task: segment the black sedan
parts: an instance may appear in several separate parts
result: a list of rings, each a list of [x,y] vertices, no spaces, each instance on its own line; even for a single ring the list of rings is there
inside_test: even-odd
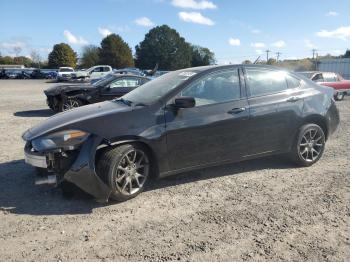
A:
[[[41,178],[40,183],[60,183],[69,181],[95,197],[101,201],[106,201],[110,198],[121,201],[134,197],[143,190],[145,184],[152,175],[163,177],[190,170],[216,165],[277,154],[288,154],[295,163],[302,166],[310,166],[320,159],[324,151],[326,141],[339,125],[339,115],[333,97],[333,90],[328,87],[320,86],[301,76],[272,67],[252,65],[229,65],[192,68],[170,72],[132,91],[119,99],[86,106],[56,115],[25,132],[22,138],[26,141],[25,152],[26,162],[37,167],[48,169],[51,175],[46,178]]]
[[[149,81],[150,79],[145,77],[130,75],[111,74],[92,84],[81,84],[61,85],[52,87],[44,91],[47,98],[47,103],[50,108],[56,112],[69,110],[70,109],[84,105],[114,99],[122,96],[139,86]]]

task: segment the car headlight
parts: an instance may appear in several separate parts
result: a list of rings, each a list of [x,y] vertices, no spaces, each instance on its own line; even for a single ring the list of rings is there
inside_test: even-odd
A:
[[[33,148],[37,151],[43,151],[62,148],[63,149],[68,150],[72,150],[77,148],[80,144],[84,142],[89,135],[89,133],[83,131],[77,130],[68,130],[66,131],[62,131],[50,134],[46,136],[40,137],[33,140],[32,143]]]

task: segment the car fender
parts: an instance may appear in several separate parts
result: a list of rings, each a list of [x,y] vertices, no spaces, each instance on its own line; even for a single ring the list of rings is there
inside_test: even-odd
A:
[[[94,196],[98,202],[108,202],[109,197],[112,191],[110,187],[106,185],[96,173],[95,164],[95,160],[96,156],[97,148],[102,142],[103,138],[94,135],[90,135],[88,139],[82,146],[78,155],[73,164],[67,172],[63,176],[65,180],[74,184],[86,192]]]

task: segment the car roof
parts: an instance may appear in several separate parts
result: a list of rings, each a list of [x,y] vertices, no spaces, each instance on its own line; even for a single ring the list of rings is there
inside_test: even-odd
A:
[[[286,70],[286,69],[279,67],[269,65],[255,64],[231,64],[229,65],[213,65],[196,67],[188,68],[177,70],[178,71],[189,71],[193,72],[198,73],[206,71],[216,70],[224,69],[241,67],[250,68],[268,69],[281,70]]]
[[[117,77],[123,77],[128,76],[137,77],[141,78],[150,79],[149,77],[137,75],[130,73],[120,73],[116,72],[118,73],[112,72],[114,73],[110,73],[113,75]]]

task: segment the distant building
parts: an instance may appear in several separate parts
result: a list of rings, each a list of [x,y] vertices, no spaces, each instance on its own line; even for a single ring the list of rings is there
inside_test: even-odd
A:
[[[0,69],[5,69],[3,68],[8,69],[23,69],[26,67],[23,65],[12,65],[14,64],[8,65],[4,64],[0,64]]]
[[[318,62],[317,66],[317,70],[322,71],[326,71],[339,73],[341,75],[346,79],[350,79],[350,58],[334,58],[330,59],[323,59]]]

